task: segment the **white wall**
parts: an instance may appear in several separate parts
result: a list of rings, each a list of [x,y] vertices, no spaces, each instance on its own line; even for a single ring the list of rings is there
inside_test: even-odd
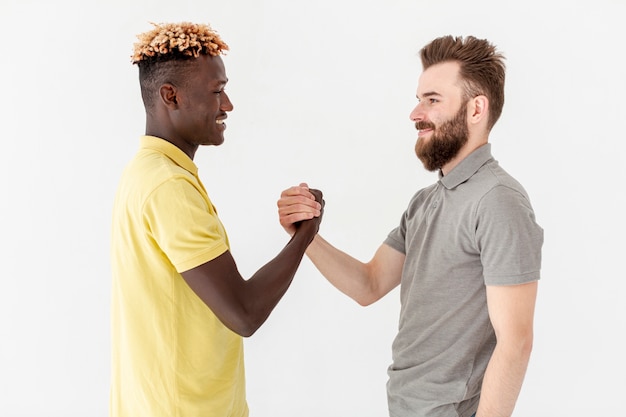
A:
[[[536,344],[515,416],[543,416],[623,415],[626,321],[624,248],[626,198],[623,148],[626,83],[623,63],[626,9],[624,0],[500,2],[496,0],[467,2],[398,0],[368,2],[352,0],[106,1],[0,0],[1,77],[0,251],[0,415],[5,416],[105,417],[107,413],[109,374],[109,228],[112,199],[122,168],[134,153],[145,124],[135,69],[129,62],[135,35],[151,28],[148,22],[191,20],[212,23],[232,48],[225,61],[230,81],[227,89],[234,103],[223,147],[200,149],[196,155],[200,173],[226,225],[241,272],[248,276],[280,250],[288,239],[278,224],[275,203],[281,190],[302,180],[324,191],[327,207],[321,234],[346,251],[366,261],[398,221],[412,193],[437,179],[425,171],[412,152],[416,134],[408,118],[421,66],[416,52],[428,41],[443,34],[486,36],[508,56],[507,98],[504,113],[491,138],[494,155],[526,187],[545,232],[544,265],[536,315]],[[375,305],[363,309],[331,287],[305,259],[293,285],[266,324],[246,343],[249,401],[254,417],[382,416],[386,414],[385,382],[399,306],[397,290]]]

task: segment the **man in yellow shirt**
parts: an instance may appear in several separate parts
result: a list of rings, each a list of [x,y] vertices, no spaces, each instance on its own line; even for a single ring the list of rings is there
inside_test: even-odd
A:
[[[219,145],[224,142],[225,119],[233,107],[224,89],[227,79],[221,55],[228,47],[210,25],[184,23],[155,25],[154,29],[138,36],[132,60],[139,68],[139,77],[146,114],[146,131],[140,142],[140,149],[123,173],[114,203],[112,229],[112,374],[109,415],[117,417],[245,417],[249,414],[246,400],[242,337],[249,337],[262,325],[288,288],[308,246],[318,231],[323,205],[321,192],[313,190],[318,210],[308,219],[298,224],[296,233],[280,253],[248,279],[243,279],[230,252],[227,234],[201,181],[192,158],[200,145]]]

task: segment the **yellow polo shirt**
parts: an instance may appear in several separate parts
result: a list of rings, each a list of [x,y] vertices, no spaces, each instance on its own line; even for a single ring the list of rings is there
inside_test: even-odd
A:
[[[197,174],[197,167],[185,153],[167,141],[152,136],[143,136],[139,151],[123,173],[116,196],[113,211],[111,248],[112,288],[112,314],[111,319],[112,357],[110,407],[110,417],[245,417],[249,415],[246,400],[242,337],[225,327],[213,313],[188,286],[180,274],[215,258],[229,249],[227,234]]]

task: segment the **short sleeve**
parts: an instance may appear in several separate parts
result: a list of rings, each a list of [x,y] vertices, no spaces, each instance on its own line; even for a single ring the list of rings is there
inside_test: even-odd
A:
[[[406,255],[406,248],[405,243],[407,219],[407,212],[403,213],[403,214],[399,225],[390,232],[387,237],[384,241],[384,245],[385,244],[400,252],[401,253]]]
[[[384,242],[384,243],[403,254],[407,255],[407,249],[406,236],[409,221],[414,217],[422,205],[425,197],[435,186],[420,190],[414,194],[409,202],[408,206],[401,216],[399,225],[390,232]]]
[[[166,181],[155,189],[146,201],[143,212],[149,237],[154,240],[179,273],[192,269],[215,258],[228,250],[228,244],[225,231],[212,204],[206,195],[185,177],[176,177]]]
[[[541,254],[543,242],[543,229],[537,224],[532,206],[526,195],[518,190],[505,186],[496,186],[484,196],[479,205],[477,214],[476,233],[476,242],[479,248],[485,281],[485,285],[512,285],[535,281],[540,278],[541,260]]]

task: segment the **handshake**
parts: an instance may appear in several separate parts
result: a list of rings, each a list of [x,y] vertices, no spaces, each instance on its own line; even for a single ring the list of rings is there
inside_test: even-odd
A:
[[[317,234],[322,217],[325,203],[323,199],[323,193],[319,190],[309,188],[306,183],[301,183],[300,185],[291,187],[283,191],[277,203],[280,223],[289,235],[293,236],[297,233],[301,233],[310,234],[311,240]]]

